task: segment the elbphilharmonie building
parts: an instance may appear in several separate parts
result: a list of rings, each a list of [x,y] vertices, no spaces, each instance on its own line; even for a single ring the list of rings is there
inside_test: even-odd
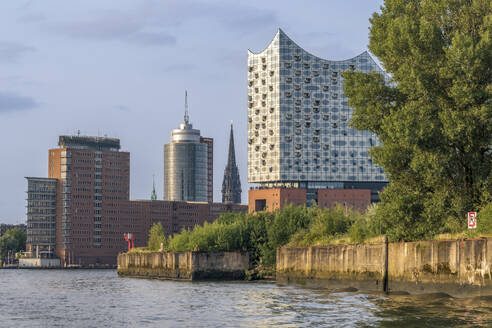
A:
[[[385,74],[366,51],[348,60],[336,61],[323,59],[313,55],[300,47],[279,29],[271,43],[263,51],[256,53],[249,51],[248,56],[248,182],[258,183],[261,188],[305,188],[309,191],[322,188],[335,189],[369,189],[373,191],[373,199],[387,182],[384,170],[374,164],[368,154],[369,147],[380,144],[377,137],[370,132],[357,130],[348,126],[353,110],[349,105],[343,91],[343,71],[350,70],[366,72],[375,71]]]

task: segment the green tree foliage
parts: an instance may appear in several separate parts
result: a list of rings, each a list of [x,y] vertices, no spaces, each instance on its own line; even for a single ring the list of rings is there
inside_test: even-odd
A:
[[[163,245],[167,245],[167,241],[162,224],[160,222],[155,224],[154,224],[149,231],[148,248],[150,250],[156,251],[160,249],[161,242]]]
[[[169,238],[168,243],[164,249],[168,251],[183,251],[187,250],[202,251],[222,251],[237,250],[248,251],[253,262],[258,263],[265,253],[269,251],[267,245],[268,239],[266,227],[268,222],[272,221],[273,214],[263,212],[255,214],[235,213],[222,214],[219,219],[212,223],[206,223],[202,226],[196,225],[193,230],[184,230],[180,233]]]
[[[382,220],[377,214],[378,207],[378,203],[373,203],[369,208],[363,215],[357,215],[353,218],[352,223],[348,230],[351,242],[357,243],[361,243],[370,238],[382,235]]]
[[[0,257],[4,258],[4,259],[8,256],[8,252],[11,251],[13,255],[18,252],[25,251],[26,243],[26,232],[23,231],[16,227],[8,230],[4,233],[0,239]]]
[[[345,93],[349,98],[349,104],[354,107],[352,126],[358,129],[368,130],[377,134],[383,145],[372,149],[371,154],[376,163],[384,168],[391,182],[381,195],[381,203],[377,211],[381,226],[391,240],[412,240],[432,237],[436,233],[447,232],[451,229],[449,223],[458,218],[464,219],[467,211],[480,208],[490,201],[492,193],[491,175],[492,111],[492,2],[488,0],[386,0],[380,13],[375,13],[371,19],[369,49],[381,62],[393,80],[387,84],[379,73],[345,72]]]
[[[492,202],[490,202],[487,204],[478,212],[477,217],[477,227],[475,233],[483,235],[487,234],[488,235],[492,234]],[[467,224],[464,219],[460,221],[461,225],[466,226],[467,226]],[[464,230],[467,227],[463,227]]]
[[[310,209],[306,209],[307,222],[308,224],[298,228],[295,234],[290,239],[289,244],[293,246],[303,246],[324,245],[329,244],[332,240],[343,236],[348,233],[349,229],[358,219],[360,215],[358,212],[351,211],[340,205],[338,205],[332,209],[323,209],[316,207]]]

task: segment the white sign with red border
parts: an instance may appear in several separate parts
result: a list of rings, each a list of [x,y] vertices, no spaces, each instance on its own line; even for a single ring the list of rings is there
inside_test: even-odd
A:
[[[477,228],[477,222],[476,220],[477,212],[468,212],[468,229],[473,229]]]

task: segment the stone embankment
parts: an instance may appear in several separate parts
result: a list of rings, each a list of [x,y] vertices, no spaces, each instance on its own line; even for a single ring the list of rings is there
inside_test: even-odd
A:
[[[146,252],[120,253],[118,256],[118,274],[121,276],[127,276],[147,278],[186,280],[241,280],[245,278],[245,273],[249,266],[249,256],[247,252],[202,252],[187,251],[183,252]]]
[[[492,237],[468,240],[426,241],[414,242],[361,244],[355,245],[335,245],[315,247],[282,247],[277,250],[277,282],[294,283],[337,288],[355,288],[365,290],[418,293],[443,292],[456,296],[475,294],[480,295],[492,295]]]

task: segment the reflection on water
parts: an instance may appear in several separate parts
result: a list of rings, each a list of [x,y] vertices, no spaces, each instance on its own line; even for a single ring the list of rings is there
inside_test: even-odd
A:
[[[115,271],[109,270],[0,270],[0,327],[7,327],[153,327],[358,327],[461,327],[492,326],[492,297],[457,299],[441,294],[418,296],[389,296],[351,292],[332,293],[323,289],[311,289],[289,286],[278,286],[274,283],[214,282],[193,283],[124,278],[118,278]]]
[[[429,294],[425,295],[393,296],[390,298],[382,298],[374,301],[379,310],[376,312],[377,316],[383,320],[379,326],[384,327],[393,327],[397,326],[404,327],[475,327],[479,326],[488,327],[492,327],[492,297],[488,296],[465,298],[454,298],[444,294]]]

